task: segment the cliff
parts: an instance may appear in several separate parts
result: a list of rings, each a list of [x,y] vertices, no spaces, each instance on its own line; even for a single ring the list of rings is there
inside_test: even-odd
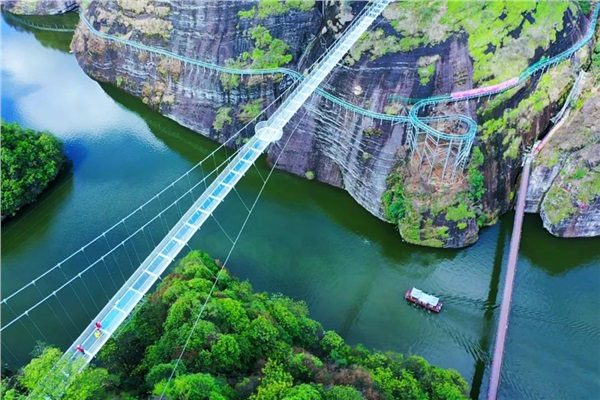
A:
[[[470,164],[453,179],[440,179],[436,167],[430,177],[405,147],[407,125],[383,122],[356,114],[315,95],[288,125],[283,138],[269,149],[269,160],[279,159],[277,168],[343,188],[373,215],[396,224],[405,241],[439,247],[462,247],[476,242],[479,228],[492,224],[511,207],[522,153],[546,128],[572,85],[571,70],[576,70],[586,57],[586,49],[546,73],[528,80],[525,85],[488,99],[440,104],[428,115],[465,114],[480,124]],[[575,2],[524,2],[515,7],[499,2],[441,2],[430,5],[411,2],[393,3],[328,78],[322,88],[359,107],[383,113],[405,115],[411,102],[393,100],[394,96],[421,98],[499,83],[516,76],[542,57],[555,55],[579,41],[590,24]],[[284,4],[266,0],[254,3],[229,2],[92,1],[84,13],[97,31],[215,64],[251,69],[283,66],[303,73],[366,3],[322,3],[290,1]],[[239,78],[100,38],[81,23],[71,45],[82,68],[96,80],[112,83],[141,98],[143,102],[191,129],[222,143],[291,85],[291,79],[279,76]],[[452,130],[456,128],[448,124],[442,128]]]
[[[528,192],[528,211],[540,213],[545,228],[555,236],[566,237],[591,237],[600,235],[600,74],[594,77],[594,72],[586,77],[582,97],[576,101],[574,108],[564,122],[549,139],[537,158],[533,171]]]

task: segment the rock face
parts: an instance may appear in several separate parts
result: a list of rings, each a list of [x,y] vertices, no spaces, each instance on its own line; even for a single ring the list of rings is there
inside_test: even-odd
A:
[[[442,104],[428,115],[465,114],[477,120],[481,128],[475,143],[479,157],[453,180],[441,180],[423,173],[424,169],[405,149],[407,125],[382,122],[357,114],[314,94],[284,130],[284,137],[269,148],[269,159],[280,169],[343,188],[373,215],[395,223],[404,239],[413,243],[441,247],[462,247],[476,242],[480,227],[491,224],[510,208],[523,147],[530,146],[547,125],[570,86],[570,69],[579,66],[582,53],[551,71],[553,78],[534,77],[521,87],[488,100]],[[413,2],[393,4],[320,87],[357,106],[382,113],[405,114],[410,103],[393,100],[392,96],[422,98],[496,83],[515,76],[543,55],[554,55],[578,42],[590,22],[580,13],[576,2],[563,3],[547,11],[544,1],[516,11],[501,4],[496,16],[480,2],[465,3],[472,13],[442,1],[433,8]],[[92,1],[85,14],[96,30],[209,63],[247,68],[269,68],[280,66],[304,72],[340,34],[349,20],[365,6],[361,1],[350,5],[338,2],[278,4],[261,0],[257,3],[123,0],[110,2]],[[234,77],[98,37],[81,22],[71,45],[81,67],[96,80],[115,84],[172,119],[219,142],[225,142],[266,106],[268,116],[279,103],[278,96],[293,85],[292,79],[279,76]],[[506,25],[497,32],[491,30],[499,15],[505,15]],[[237,146],[253,131],[251,127],[234,140]],[[489,43],[479,39],[488,35]]]
[[[591,237],[600,235],[600,79],[588,75],[582,97],[577,101],[575,108],[564,122],[550,138],[538,156],[531,178],[528,193],[528,212],[540,212],[545,229],[557,237]]]
[[[14,14],[27,15],[55,15],[73,11],[79,8],[80,0],[42,0],[44,1],[36,0],[7,0],[2,3],[2,7],[6,10]]]

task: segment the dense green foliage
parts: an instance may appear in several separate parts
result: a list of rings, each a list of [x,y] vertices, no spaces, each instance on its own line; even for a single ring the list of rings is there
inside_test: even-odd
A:
[[[590,72],[591,72],[596,84],[600,86],[600,35],[596,34],[596,44],[592,53],[592,63]]]
[[[406,212],[405,197],[402,177],[398,173],[394,173],[389,176],[387,181],[389,189],[382,195],[382,203],[384,207],[384,211],[387,219],[391,222],[397,223],[405,217]]]
[[[110,377],[96,368],[87,368],[90,389],[77,398],[112,399],[118,394],[122,398],[147,398],[165,393],[165,399],[239,399],[248,398],[258,400],[291,399],[464,399],[468,386],[456,371],[441,369],[430,365],[420,357],[412,356],[405,359],[398,353],[371,352],[362,346],[350,347],[336,332],[323,330],[320,324],[309,318],[306,305],[282,296],[253,292],[250,284],[233,278],[205,253],[194,251],[187,255],[144,304],[117,336],[109,340],[99,355],[100,363],[115,376]],[[194,323],[219,273],[217,284],[194,329]],[[17,379],[23,382],[31,380],[28,368],[40,361],[34,360]],[[33,386],[16,388],[24,393]],[[97,393],[98,386],[105,388],[105,393]]]
[[[293,9],[298,9],[306,11],[310,11],[314,6],[314,0],[307,1],[299,0],[284,1],[276,0],[260,0],[258,6],[258,18],[263,19],[271,16],[282,15]],[[250,9],[237,11],[240,19],[250,19],[255,17],[257,9],[254,5]]]
[[[284,14],[292,10],[309,11],[313,9],[315,4],[315,0],[289,0],[285,1],[275,0],[260,0],[258,6],[258,10],[259,18],[266,18],[273,15],[279,15]]]
[[[578,2],[580,6],[581,10],[584,14],[588,14],[591,12],[592,8],[592,2],[590,1],[580,1],[582,0],[578,1]]]
[[[533,60],[538,48],[547,50],[552,42],[556,41],[559,32],[563,31],[563,18],[569,7],[572,13],[578,11],[575,2],[564,1],[558,2],[525,0],[516,2],[498,1],[465,1],[434,0],[417,2],[396,2],[385,8],[383,15],[398,34],[390,36],[381,28],[365,33],[350,51],[344,62],[351,65],[362,57],[362,53],[370,53],[371,61],[388,53],[405,52],[438,44],[447,40],[453,35],[461,33],[467,34],[469,52],[474,61],[473,70],[473,80],[477,83],[496,83],[516,76],[526,69]],[[427,84],[426,69],[418,71],[422,84]]]
[[[469,197],[474,201],[480,201],[485,193],[484,181],[484,177],[482,173],[479,168],[483,165],[484,157],[479,147],[477,146],[473,148],[468,170],[467,173],[467,180],[469,184],[470,188]]]
[[[39,347],[34,352],[35,358],[16,375],[8,377],[4,376],[1,384],[2,400],[23,400],[35,390],[34,398],[50,398],[54,399],[61,398],[72,400],[101,399],[107,387],[112,386],[115,377],[109,375],[105,369],[99,368],[88,368],[79,373],[75,373],[81,365],[77,363],[69,364],[58,363],[63,353],[60,349],[49,347]],[[62,372],[70,373],[72,377],[68,385]],[[109,397],[116,400],[122,397],[114,396]],[[57,374],[52,371],[62,371]]]
[[[279,39],[274,39],[267,28],[261,25],[258,25],[246,31],[254,43],[254,48],[251,52],[247,51],[243,53],[236,58],[227,60],[226,66],[230,68],[245,69],[272,69],[284,66],[292,60],[292,55],[287,53],[289,46],[283,41]],[[239,86],[240,82],[240,75],[221,74],[220,77],[224,90],[228,91]],[[261,77],[253,77],[248,81],[248,85],[261,82]]]
[[[16,123],[7,123],[2,120],[1,127],[1,200],[2,218],[15,215],[20,207],[33,201],[57,175],[67,160],[62,151],[62,143],[48,132],[37,132],[30,129],[25,129]]]

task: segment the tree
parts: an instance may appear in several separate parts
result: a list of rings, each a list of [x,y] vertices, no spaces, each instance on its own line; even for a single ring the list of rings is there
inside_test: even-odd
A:
[[[211,304],[209,313],[216,324],[222,332],[228,332],[241,333],[247,330],[250,323],[250,321],[244,308],[241,302],[230,298],[223,299],[215,299]]]
[[[223,373],[231,372],[237,369],[237,365],[240,358],[240,348],[234,336],[229,334],[220,334],[211,349],[214,362],[217,370]]]
[[[100,353],[100,360],[118,375],[116,380],[103,369],[86,368],[81,375],[73,373],[82,365],[68,364],[53,369],[62,373],[48,375],[62,355],[59,350],[40,347],[37,357],[15,379],[2,381],[5,399],[20,399],[36,386],[43,397],[55,398],[62,393],[64,398],[82,400],[90,398],[130,400],[134,398],[155,398],[164,392],[164,399],[200,399],[219,400],[233,398],[307,400],[416,399],[465,399],[467,385],[457,372],[433,367],[420,357],[409,357],[405,361],[399,353],[370,351],[363,346],[349,347],[341,336],[332,331],[324,332],[319,323],[308,318],[307,305],[283,296],[252,292],[250,284],[241,282],[224,272],[202,317],[195,323],[195,319],[220,267],[206,253],[192,252],[182,260],[173,273],[165,278],[157,290],[116,337],[111,338]],[[62,370],[72,371],[69,388],[62,384],[65,377]]]
[[[282,365],[269,359],[262,371],[265,376],[261,379],[261,383],[256,394],[252,395],[249,399],[254,400],[269,400],[281,398],[281,396],[285,391],[293,386],[293,377],[285,371]]]
[[[260,315],[251,322],[247,335],[251,344],[254,348],[257,356],[263,356],[268,354],[274,347],[275,343],[279,338],[279,332],[272,322],[265,317]]]
[[[307,384],[302,384],[286,390],[282,393],[281,400],[321,400],[322,397],[319,391],[314,386]]]
[[[26,390],[30,394],[35,391],[37,397],[64,398],[76,400],[97,399],[105,392],[107,386],[111,386],[114,382],[114,377],[111,377],[105,369],[88,367],[78,373],[83,363],[83,359],[77,362],[65,363],[60,362],[62,353],[58,348],[48,347],[37,357],[24,367],[18,378],[19,382]]]
[[[178,376],[169,383],[165,380],[156,385],[153,394],[159,396],[164,393],[166,399],[206,400],[225,400],[232,397],[233,392],[224,381],[213,377],[207,374],[200,373],[196,374]]]

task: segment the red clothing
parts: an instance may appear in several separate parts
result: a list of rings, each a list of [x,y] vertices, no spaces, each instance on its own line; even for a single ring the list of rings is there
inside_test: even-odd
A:
[[[84,349],[80,346],[77,346],[76,349],[82,353],[85,354],[85,353]]]
[[[95,323],[96,328],[99,329],[101,328],[101,324],[99,321]]]

